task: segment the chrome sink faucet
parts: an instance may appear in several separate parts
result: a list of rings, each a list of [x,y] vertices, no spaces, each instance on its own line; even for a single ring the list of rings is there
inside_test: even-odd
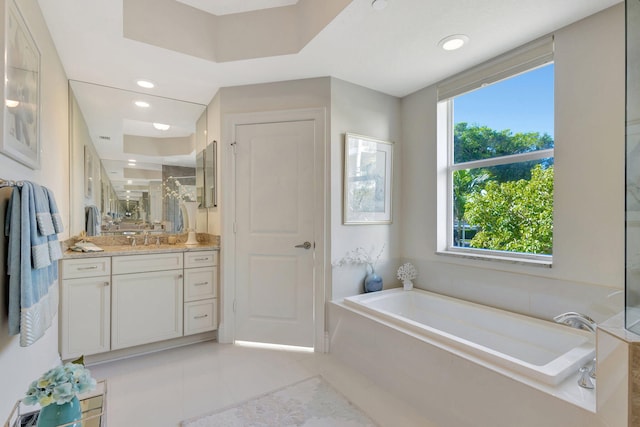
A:
[[[575,312],[567,312],[554,317],[553,320],[558,323],[564,324],[571,327],[590,331],[595,332],[597,325],[595,321],[588,316]]]
[[[136,246],[136,237],[134,236],[127,236],[127,239],[131,240],[131,247]]]
[[[147,231],[146,231],[142,234],[144,234],[144,245],[147,246],[149,245],[149,235]]]

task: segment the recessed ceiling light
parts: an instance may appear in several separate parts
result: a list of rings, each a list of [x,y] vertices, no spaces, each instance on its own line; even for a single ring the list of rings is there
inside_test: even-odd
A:
[[[14,108],[18,106],[19,105],[19,101],[8,99],[7,100],[6,98],[5,103],[8,108]]]
[[[133,162],[134,163],[138,161],[135,159],[128,159],[129,162]]]
[[[132,180],[127,180],[127,184],[130,185],[132,184]]]
[[[146,108],[150,107],[150,104],[144,101],[135,101],[135,105],[142,108]]]
[[[459,34],[454,34],[456,35],[451,35],[441,40],[438,44],[442,49],[449,51],[456,50],[462,47],[469,42],[469,37],[465,35]]]
[[[386,0],[373,0],[371,6],[376,10],[381,10],[385,9],[388,5],[388,1]]]
[[[135,83],[137,83],[137,85],[143,88],[145,88],[150,89],[155,87],[155,84],[152,82],[145,80],[139,80]]]
[[[128,166],[132,166],[132,167],[136,166],[136,163],[130,162],[129,161]]]
[[[171,125],[159,123],[153,123],[154,128],[159,129],[157,130],[165,131],[169,129]]]

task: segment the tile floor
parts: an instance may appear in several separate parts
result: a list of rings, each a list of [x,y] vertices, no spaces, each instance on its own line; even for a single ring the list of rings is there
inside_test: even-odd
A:
[[[315,375],[321,374],[329,383],[365,412],[382,427],[436,427],[420,416],[414,408],[397,399],[362,375],[339,362],[332,355],[251,348],[212,342],[208,342],[122,360],[94,365],[89,367],[95,378],[108,380],[107,427],[135,426],[140,427],[174,427],[179,425],[180,421],[223,408]]]

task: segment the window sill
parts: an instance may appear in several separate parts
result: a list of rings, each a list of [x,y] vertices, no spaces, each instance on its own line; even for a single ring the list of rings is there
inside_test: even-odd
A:
[[[435,253],[439,255],[476,260],[491,261],[520,265],[533,266],[548,268],[552,268],[552,259],[537,259],[521,257],[517,257],[503,256],[491,254],[483,254],[475,252],[448,250],[440,250]]]

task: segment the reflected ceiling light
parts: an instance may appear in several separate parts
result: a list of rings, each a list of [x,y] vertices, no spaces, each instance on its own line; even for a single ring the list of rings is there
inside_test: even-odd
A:
[[[129,161],[128,166],[132,166],[132,167],[136,166],[136,163],[130,162]]]
[[[7,100],[6,98],[5,103],[8,108],[14,108],[18,106],[19,105],[19,101],[8,99]]]
[[[134,163],[138,161],[135,159],[128,159],[129,162],[133,162]]]
[[[456,35],[451,35],[441,40],[438,44],[441,48],[445,50],[450,51],[456,50],[462,47],[470,41],[469,37],[465,35],[459,34],[454,34]]]
[[[388,1],[386,0],[373,0],[371,5],[373,9],[377,10],[381,10],[385,9],[388,5]]]
[[[132,184],[132,180],[127,180],[127,184],[130,185]]]
[[[142,108],[146,108],[150,107],[150,104],[144,101],[135,101],[135,105]]]
[[[135,83],[137,83],[137,85],[143,88],[145,88],[150,89],[155,87],[155,84],[152,82],[145,80],[139,80]]]
[[[126,190],[126,193],[131,193],[131,191],[130,190]]]
[[[171,125],[159,123],[153,123],[153,127],[157,129],[158,130],[165,131],[169,129]]]

